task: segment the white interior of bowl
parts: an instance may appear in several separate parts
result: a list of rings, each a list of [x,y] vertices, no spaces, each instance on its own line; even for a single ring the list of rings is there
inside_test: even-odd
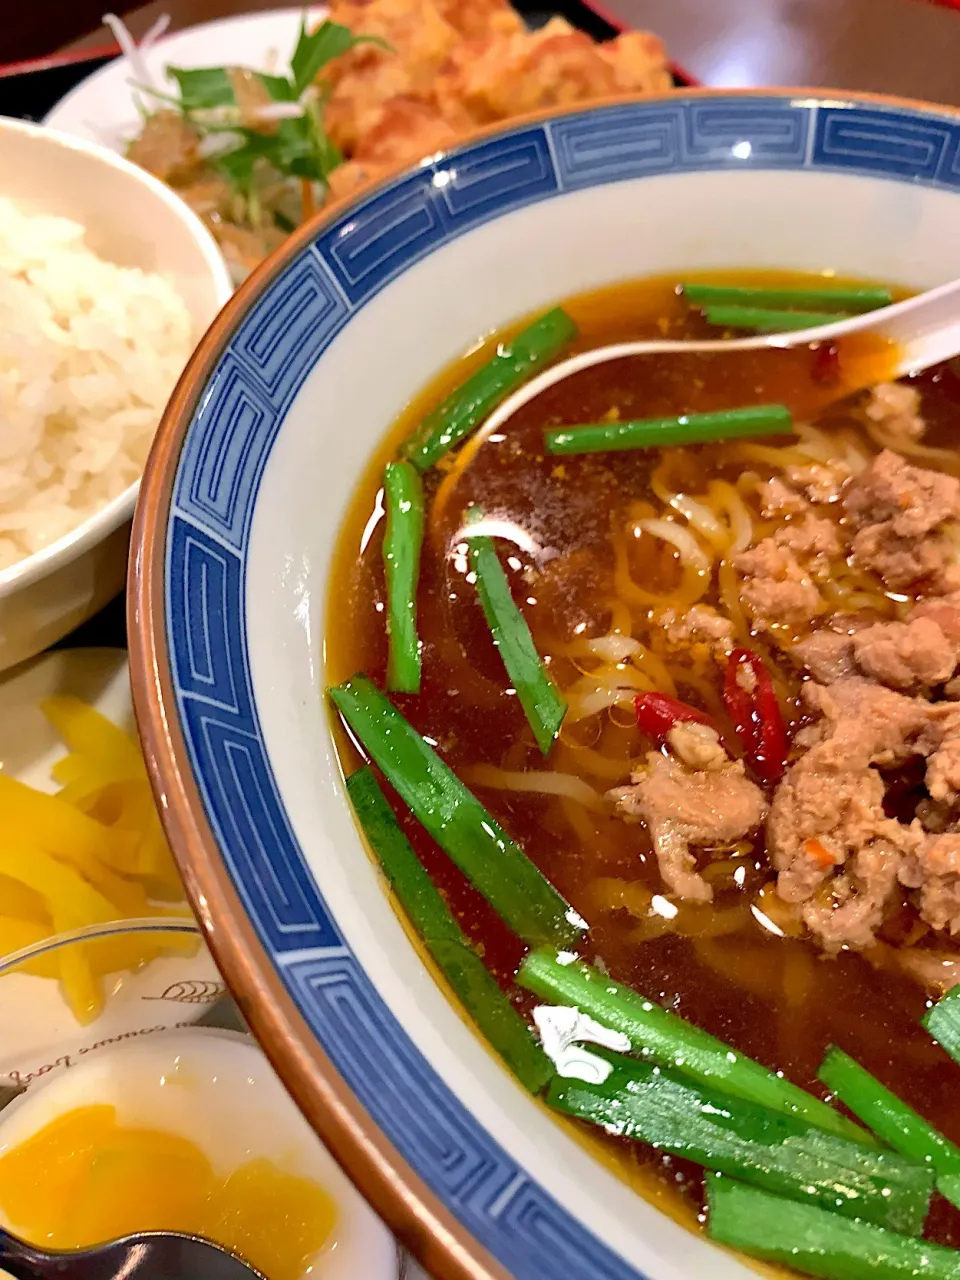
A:
[[[36,125],[2,118],[0,122],[0,194],[32,212],[54,214],[79,222],[87,229],[87,246],[107,261],[168,276],[183,297],[193,321],[195,339],[199,339],[233,291],[227,266],[211,234],[184,202],[160,181],[106,148]],[[135,483],[56,542],[0,572],[0,598],[96,544],[133,515],[138,487]]]
[[[578,1218],[653,1280],[685,1280],[697,1274],[725,1280],[748,1274],[742,1264],[676,1225],[601,1167],[524,1094],[442,997],[400,926],[358,838],[343,792],[322,698],[324,632],[338,623],[339,600],[326,610],[330,557],[342,516],[373,448],[410,397],[448,361],[496,326],[571,293],[631,276],[714,267],[763,266],[835,271],[924,288],[960,275],[959,200],[957,194],[841,173],[755,171],[672,175],[621,183],[557,197],[493,221],[442,248],[390,284],[361,310],[331,346],[300,390],[270,456],[257,501],[247,571],[247,626],[255,696],[273,768],[294,829],[332,914],[385,1001],[444,1080],[517,1161]]]

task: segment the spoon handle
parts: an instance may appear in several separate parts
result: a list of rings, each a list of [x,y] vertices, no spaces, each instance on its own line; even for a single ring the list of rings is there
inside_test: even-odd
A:
[[[56,1264],[49,1255],[38,1250],[0,1228],[0,1270],[5,1271],[16,1280],[47,1280],[56,1274]]]

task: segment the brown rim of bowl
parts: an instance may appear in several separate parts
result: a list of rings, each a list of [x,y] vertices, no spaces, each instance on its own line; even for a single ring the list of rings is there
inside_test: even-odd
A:
[[[310,1032],[255,934],[222,862],[193,777],[181,767],[187,756],[170,678],[163,620],[165,537],[173,480],[187,426],[211,371],[227,347],[231,335],[265,286],[342,211],[403,173],[419,168],[406,164],[333,205],[296,230],[244,283],[208,329],[181,377],[164,414],[143,477],[133,526],[127,612],[133,703],[147,764],[162,821],[206,940],[248,1024],[308,1120],[368,1201],[436,1280],[509,1280],[508,1274],[440,1202],[393,1147],[345,1083]],[[468,134],[450,150],[522,126],[592,109],[681,97],[783,97],[898,107],[960,116],[957,108],[893,96],[816,88],[772,87],[763,89],[680,89],[656,95],[607,98],[568,108],[531,113]]]

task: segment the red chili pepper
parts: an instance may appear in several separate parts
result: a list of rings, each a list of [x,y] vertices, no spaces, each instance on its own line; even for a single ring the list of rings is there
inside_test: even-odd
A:
[[[787,731],[769,672],[758,655],[748,649],[738,648],[731,653],[725,675],[723,695],[725,705],[741,740],[747,760],[755,774],[766,784],[778,782],[784,773],[789,747]]]
[[[713,722],[707,714],[668,695],[655,692],[648,692],[636,696],[634,700],[638,726],[645,734],[658,739],[664,739],[675,724],[683,722],[696,722],[713,727]]]
[[[811,372],[812,380],[820,384],[830,386],[835,385],[839,382],[841,372],[839,347],[834,342],[820,342],[816,347],[813,354],[813,363]]]

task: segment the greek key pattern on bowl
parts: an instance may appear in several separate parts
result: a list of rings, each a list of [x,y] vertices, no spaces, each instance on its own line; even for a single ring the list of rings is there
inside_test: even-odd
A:
[[[266,754],[249,676],[243,584],[250,525],[271,446],[302,381],[351,316],[395,277],[441,245],[508,211],[588,186],[664,174],[745,167],[840,170],[955,190],[960,184],[960,126],[918,110],[824,104],[777,95],[704,99],[676,97],[585,111],[541,125],[525,126],[434,158],[346,210],[277,278],[249,313],[204,391],[181,453],[167,529],[166,627],[181,727],[205,812],[237,891],[270,957],[321,1045],[396,1148],[440,1199],[517,1280],[638,1280],[639,1274],[608,1249],[524,1173],[442,1082],[382,1001],[337,930],[293,836]]]
[[[918,113],[898,120],[896,127],[892,127],[888,112],[882,109],[849,109],[821,108],[818,117],[813,154],[813,164],[872,172],[886,176],[954,186],[960,185],[960,122],[951,125],[925,118]]]
[[[495,1253],[503,1241],[510,1246],[512,1274],[531,1280],[599,1280],[636,1280],[637,1273],[592,1237],[585,1251],[584,1232],[564,1215],[553,1200],[474,1122],[465,1130],[459,1103],[409,1040],[351,954],[342,950],[281,963],[298,1006],[342,1076],[351,1083],[363,1079],[362,1101],[380,1128],[389,1133],[398,1114],[406,1114],[404,1155],[415,1171],[449,1203],[457,1203],[460,1215],[477,1239]],[[417,1105],[411,1106],[411,1090],[417,1090]]]
[[[170,631],[171,665],[178,691],[184,733],[191,745],[196,780],[236,886],[252,919],[256,921],[271,951],[341,944],[342,940],[310,880],[267,763],[256,722],[241,635],[230,628],[229,619],[242,613],[242,571],[239,557],[196,526],[178,516],[168,530],[168,608],[173,608],[179,624]]]

